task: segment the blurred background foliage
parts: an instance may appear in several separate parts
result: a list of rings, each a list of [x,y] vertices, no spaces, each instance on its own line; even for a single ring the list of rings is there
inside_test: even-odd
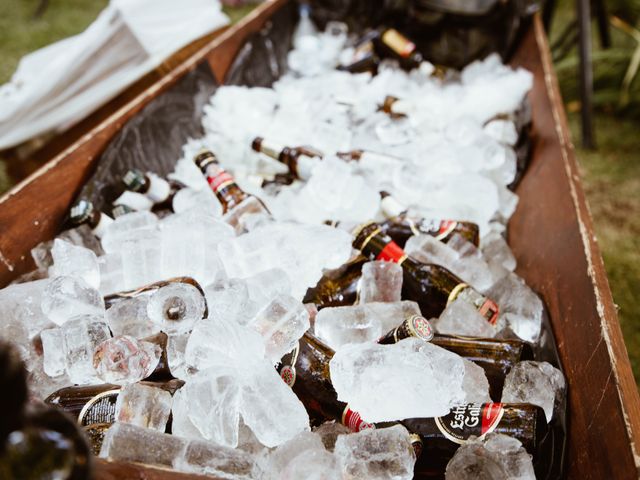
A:
[[[600,46],[596,24],[592,25],[593,41],[594,85],[596,150],[580,149],[579,95],[577,50],[573,44],[554,52],[556,69],[569,117],[569,121],[594,222],[609,278],[636,379],[640,381],[640,303],[636,298],[640,290],[640,154],[640,72],[640,0],[605,0],[609,16],[612,47],[604,51]],[[22,56],[55,41],[80,32],[87,27],[109,0],[51,0],[43,14],[36,18],[34,14],[42,0],[0,0],[0,84],[8,81]],[[576,0],[559,0],[549,36],[551,45],[557,43],[566,27],[575,19]],[[6,166],[0,159],[0,194],[12,185],[6,173]],[[226,8],[233,21],[237,21],[253,7]]]

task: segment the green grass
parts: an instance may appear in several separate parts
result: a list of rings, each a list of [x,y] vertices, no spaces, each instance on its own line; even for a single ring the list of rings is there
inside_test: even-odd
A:
[[[598,113],[595,125],[597,134],[598,150],[592,151],[576,148],[585,189],[613,295],[636,380],[640,385],[640,303],[637,296],[640,291],[640,154],[640,138],[638,134],[640,123],[636,120],[618,118],[610,114]],[[569,117],[574,143],[579,146],[580,124],[578,115],[572,113]]]

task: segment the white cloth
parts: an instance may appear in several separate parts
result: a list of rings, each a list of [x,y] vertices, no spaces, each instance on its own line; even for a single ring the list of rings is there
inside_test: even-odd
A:
[[[0,87],[0,150],[8,148],[50,131],[62,131],[81,120],[114,97],[132,83],[156,67],[174,52],[193,41],[229,23],[228,17],[222,12],[219,0],[113,0],[84,32],[50,45],[23,57],[10,82]]]

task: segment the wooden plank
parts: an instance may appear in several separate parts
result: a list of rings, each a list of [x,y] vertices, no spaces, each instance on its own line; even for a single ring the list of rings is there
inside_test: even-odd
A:
[[[96,459],[95,466],[95,480],[123,480],[127,479],[146,480],[206,480],[217,479],[218,477],[182,473],[136,464],[111,462],[100,459]]]
[[[569,391],[569,438],[567,464],[569,477],[583,479],[624,478],[638,478],[639,459],[637,449],[640,432],[640,401],[619,324],[580,178],[561,97],[541,19],[535,17],[532,35],[527,35],[512,62],[531,70],[534,75],[534,86],[530,96],[532,102],[535,138],[531,165],[517,191],[521,200],[509,227],[509,240],[518,261],[518,271],[532,287],[541,293],[548,306],[562,362],[568,377]]]
[[[173,85],[188,72],[194,69],[201,61],[208,61],[217,79],[221,82],[239,48],[250,34],[260,30],[271,15],[289,0],[269,0],[258,7],[235,26],[227,30],[191,56],[121,108],[113,112],[102,122],[54,157],[45,165],[0,198],[0,287],[5,285],[19,274],[34,268],[29,254],[30,249],[42,241],[52,238],[58,231],[71,202],[90,174],[95,162],[116,132],[131,118],[153,99]]]

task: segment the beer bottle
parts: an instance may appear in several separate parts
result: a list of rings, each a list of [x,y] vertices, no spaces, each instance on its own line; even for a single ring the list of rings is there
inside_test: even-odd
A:
[[[242,190],[235,180],[225,169],[221,167],[217,158],[214,153],[208,150],[203,150],[195,156],[194,161],[202,172],[221,205],[224,214],[227,214],[238,207],[242,204],[248,208],[242,213],[270,213],[265,205],[256,197]],[[234,218],[232,222],[236,228],[240,218]],[[254,201],[249,205],[250,200]]]
[[[380,224],[382,231],[390,236],[399,246],[404,247],[408,239],[414,235],[427,234],[446,243],[453,235],[458,234],[477,247],[479,243],[479,228],[477,224],[467,221],[420,219],[413,218],[408,215],[408,209],[387,192],[381,191],[381,210],[387,220]]]
[[[94,454],[99,454],[104,436],[109,427],[115,422],[116,403],[121,387],[120,385],[106,384],[96,385],[72,386],[63,388],[53,393],[46,399],[45,403],[57,406],[72,416],[84,430],[91,442]],[[145,381],[141,383],[166,390],[173,395],[185,383],[181,380],[173,379],[163,382],[155,382]],[[170,431],[170,422],[166,428]]]
[[[410,69],[418,67],[424,60],[423,56],[418,50],[415,44],[395,29],[384,27],[378,30],[378,35],[375,36],[373,41],[378,53],[382,57],[388,57],[397,59],[402,67],[406,69]]]
[[[133,191],[130,189],[125,181],[126,173],[120,180],[115,183],[105,185],[100,189],[100,193],[106,205],[112,205],[114,206],[123,205],[130,208],[135,211],[151,210],[154,202],[141,193]]]
[[[402,324],[395,328],[379,339],[377,343],[386,344],[396,343],[405,338],[414,337],[423,339],[454,353],[480,366],[485,372],[489,385],[491,398],[500,400],[505,378],[513,366],[520,361],[533,359],[533,350],[526,342],[515,340],[507,340],[461,337],[446,335],[434,334],[429,323],[421,317],[405,319]]]
[[[499,311],[497,304],[466,284],[447,269],[438,265],[420,263],[408,256],[382,229],[376,222],[370,222],[357,227],[354,232],[353,247],[360,251],[363,255],[371,260],[393,261],[402,266],[404,274],[403,278],[402,295],[404,299],[416,301],[419,305],[422,313],[425,317],[430,318],[439,316],[447,305],[458,298],[472,304],[487,321],[492,324],[496,323]]]
[[[372,31],[362,36],[354,48],[354,53],[348,64],[342,64],[337,67],[338,70],[353,73],[360,73],[369,72],[372,74],[376,74],[380,60],[375,48],[373,39],[379,34],[375,31]]]
[[[409,431],[419,435],[423,441],[423,454],[415,466],[416,477],[443,474],[447,464],[459,446],[465,443],[471,435],[478,437],[493,432],[508,435],[520,441],[525,449],[533,456],[534,465],[548,460],[547,456],[549,445],[550,431],[543,409],[538,406],[526,404],[483,403],[485,404],[468,404],[455,407],[444,417],[407,419],[400,421]]]
[[[290,173],[296,178],[303,180],[308,180],[311,176],[311,172],[316,163],[323,155],[323,153],[311,147],[304,146],[292,147],[284,146],[257,136],[252,142],[252,149],[256,151],[264,154],[282,163],[288,167]]]
[[[384,99],[383,103],[379,106],[379,110],[387,114],[392,118],[402,118],[406,117],[409,113],[411,109],[410,104],[404,100],[398,98],[398,97],[387,95]]]
[[[168,181],[150,172],[145,173],[137,169],[130,169],[123,178],[123,181],[129,190],[139,193],[143,195],[153,202],[153,206],[152,210],[172,210],[172,202],[175,195],[184,185],[176,181]]]
[[[81,200],[71,207],[69,218],[69,222],[73,227],[86,224],[98,238],[102,238],[107,228],[114,220],[104,213],[94,208],[93,203],[87,200]]]
[[[303,300],[304,303],[314,303],[318,308],[351,305],[355,303],[358,297],[358,283],[362,273],[362,265],[370,260],[360,255],[336,269],[325,271],[322,277],[314,287],[308,289]]]

